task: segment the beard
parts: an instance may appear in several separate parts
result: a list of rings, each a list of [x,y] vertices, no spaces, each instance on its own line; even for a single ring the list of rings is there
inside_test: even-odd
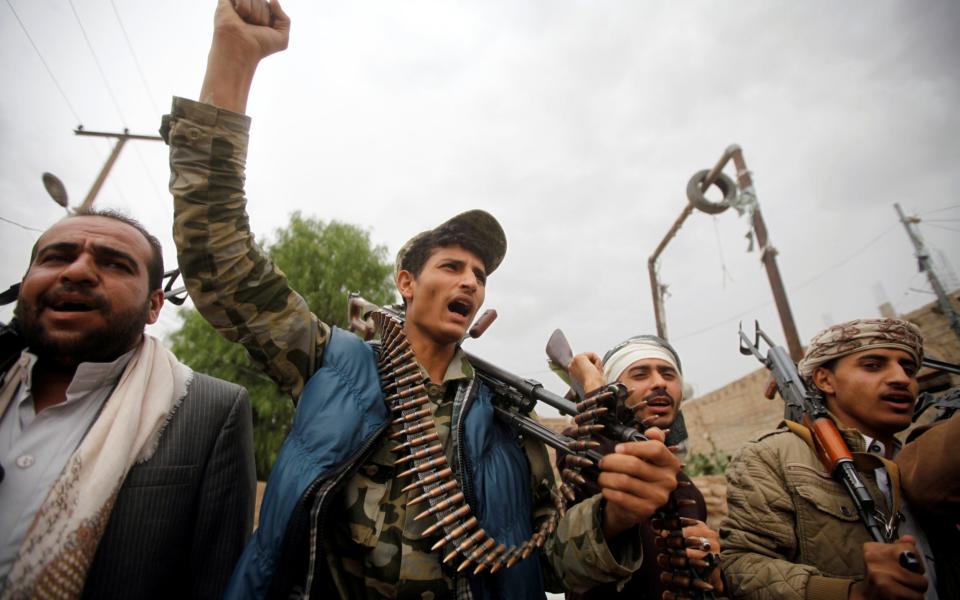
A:
[[[66,337],[52,335],[38,317],[43,309],[49,308],[51,294],[48,292],[40,296],[36,304],[27,303],[21,296],[18,300],[14,313],[29,350],[38,357],[38,361],[62,368],[73,368],[83,362],[111,362],[127,352],[139,342],[148,319],[150,304],[149,298],[142,304],[119,312],[115,310],[111,301],[103,295],[86,293],[89,304],[103,315],[106,325]]]

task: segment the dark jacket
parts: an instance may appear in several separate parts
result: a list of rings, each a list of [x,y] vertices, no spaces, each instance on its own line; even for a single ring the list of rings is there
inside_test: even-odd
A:
[[[310,592],[317,597],[326,597],[333,588],[327,563],[322,557],[324,536],[331,505],[342,486],[376,446],[389,425],[389,414],[382,395],[374,349],[351,334],[334,328],[324,354],[323,365],[308,382],[298,404],[293,427],[281,449],[269,479],[260,514],[260,524],[238,564],[227,593],[228,598],[289,597],[291,593],[303,592],[310,577]],[[490,390],[476,382],[452,431],[453,441],[463,453],[463,472],[458,474],[467,498],[483,529],[506,545],[523,543],[532,533],[531,519],[517,516],[532,514],[529,467],[514,431],[493,418]],[[538,561],[532,557],[498,573],[470,578],[471,590],[476,598],[543,598],[544,592]]]
[[[182,402],[167,425],[150,460],[131,467],[120,489],[84,584],[83,598],[220,598],[252,528],[255,497],[255,477],[251,406],[245,388],[195,372]],[[16,361],[25,345],[14,323],[0,326],[0,375]]]

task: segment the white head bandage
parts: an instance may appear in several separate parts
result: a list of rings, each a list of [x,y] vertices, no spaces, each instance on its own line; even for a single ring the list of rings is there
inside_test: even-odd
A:
[[[604,356],[604,379],[607,384],[617,381],[622,373],[631,365],[640,360],[653,358],[662,360],[673,366],[679,374],[681,371],[678,358],[671,348],[658,338],[651,336],[639,336],[626,341]]]

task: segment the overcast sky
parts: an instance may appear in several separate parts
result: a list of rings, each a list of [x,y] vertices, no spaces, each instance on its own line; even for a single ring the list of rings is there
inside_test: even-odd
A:
[[[267,237],[294,212],[359,224],[393,254],[408,237],[465,209],[484,208],[501,220],[510,244],[504,264],[489,282],[486,305],[497,309],[501,318],[471,349],[498,364],[561,389],[545,366],[543,347],[552,329],[562,327],[577,350],[603,351],[630,334],[655,332],[646,261],[686,203],[685,188],[693,172],[711,167],[732,142],[743,147],[803,341],[829,322],[878,314],[877,305],[887,299],[902,313],[933,300],[892,204],[921,217],[924,239],[949,263],[960,263],[960,5],[956,2],[457,2],[323,2],[288,0],[284,6],[293,19],[290,49],[261,63],[247,111],[254,118],[247,178],[253,231]],[[41,172],[54,171],[64,182],[75,205],[82,200],[110,152],[113,142],[74,136],[72,128],[154,134],[173,94],[197,98],[212,30],[213,1],[6,0],[0,11],[0,286],[21,278],[37,231],[46,228],[63,214],[41,187]],[[681,355],[687,380],[703,394],[755,369],[756,363],[737,354],[736,322],[758,319],[778,341],[784,339],[758,253],[746,253],[748,222],[731,210],[715,217],[696,211],[661,257],[661,277],[670,290],[666,311],[670,335]],[[166,147],[160,142],[129,142],[96,202],[137,216],[162,239],[168,264],[174,265]],[[167,305],[155,335],[177,328],[174,306]],[[944,276],[958,284],[948,264]]]

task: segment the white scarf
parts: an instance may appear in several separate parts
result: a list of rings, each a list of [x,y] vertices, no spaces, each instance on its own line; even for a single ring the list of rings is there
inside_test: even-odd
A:
[[[143,341],[128,364],[98,417],[48,493],[22,543],[8,577],[2,598],[80,598],[87,574],[120,488],[132,465],[151,459],[165,427],[183,399],[192,376],[192,370],[181,363],[152,336],[144,335]],[[6,381],[19,381],[18,373],[10,372]],[[6,406],[0,406],[1,415]]]

